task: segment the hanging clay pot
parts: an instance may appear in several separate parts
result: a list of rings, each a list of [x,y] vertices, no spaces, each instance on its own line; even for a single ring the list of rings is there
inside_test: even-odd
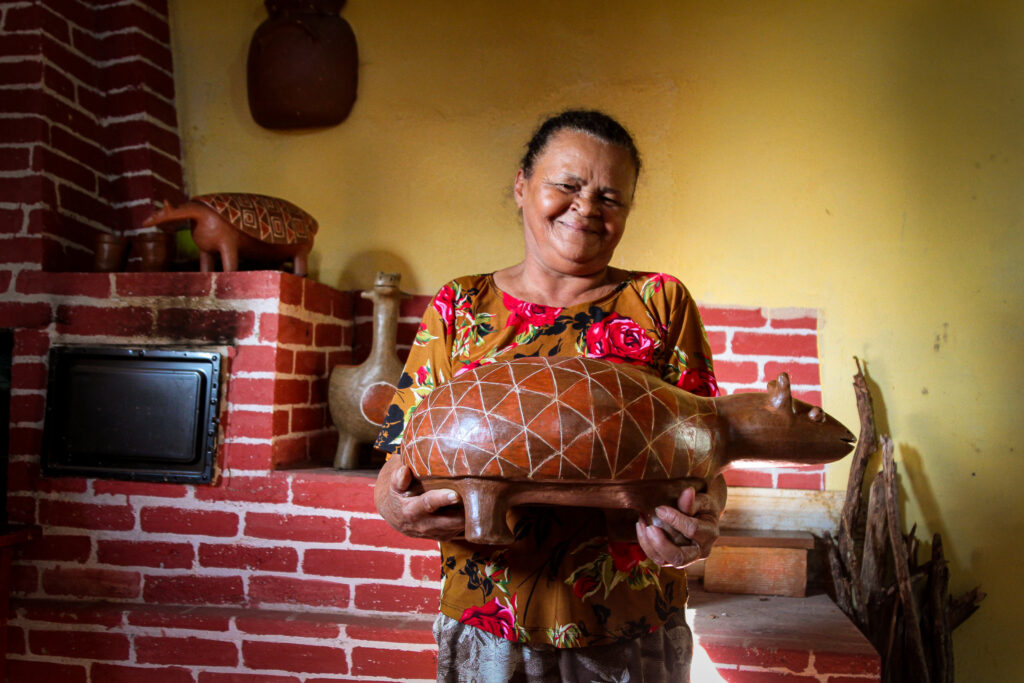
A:
[[[99,272],[114,272],[123,270],[126,248],[126,241],[123,237],[109,233],[98,233],[94,255],[94,271]]]
[[[396,354],[397,322],[400,300],[404,297],[399,288],[400,274],[377,272],[374,289],[361,292],[362,297],[373,301],[373,340],[369,356],[363,364],[356,366],[336,365],[331,372],[329,386],[329,405],[332,418],[339,432],[339,442],[333,466],[340,469],[355,469],[358,464],[358,444],[371,442],[375,439],[394,395],[403,367]]]
[[[285,129],[336,125],[348,116],[356,97],[358,54],[355,37],[350,25],[338,15],[346,0],[266,0],[265,5],[270,16],[257,29],[251,41],[247,64],[249,108],[255,121],[264,128]]]
[[[168,237],[162,232],[151,232],[138,235],[132,241],[132,249],[140,259],[139,270],[145,272],[161,272],[166,270],[169,260]]]

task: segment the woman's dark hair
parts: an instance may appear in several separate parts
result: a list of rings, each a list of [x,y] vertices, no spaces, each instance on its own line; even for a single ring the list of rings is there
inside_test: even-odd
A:
[[[640,156],[632,137],[624,127],[609,115],[595,110],[566,110],[545,120],[536,131],[527,145],[526,151],[520,163],[520,167],[526,177],[531,177],[536,159],[543,151],[552,137],[561,130],[569,130],[590,135],[606,143],[620,146],[629,152],[638,177],[641,166]]]

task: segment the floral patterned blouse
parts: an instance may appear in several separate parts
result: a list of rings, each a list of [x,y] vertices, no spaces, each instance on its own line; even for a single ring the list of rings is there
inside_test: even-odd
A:
[[[614,291],[594,301],[558,308],[523,302],[499,290],[490,274],[461,277],[445,285],[433,299],[424,316],[375,446],[392,453],[399,451],[404,427],[416,406],[433,388],[472,368],[500,360],[539,355],[583,356],[642,366],[667,381],[700,396],[718,395],[710,350],[695,302],[680,281],[666,274],[629,272]],[[658,628],[672,615],[685,607],[686,587],[684,570],[658,567],[635,542],[610,539],[604,513],[592,509],[565,507],[525,507],[513,510],[510,517],[516,542],[508,547],[479,546],[459,540],[441,543],[442,575],[441,611],[450,617],[513,641],[567,648],[604,644],[634,638]]]

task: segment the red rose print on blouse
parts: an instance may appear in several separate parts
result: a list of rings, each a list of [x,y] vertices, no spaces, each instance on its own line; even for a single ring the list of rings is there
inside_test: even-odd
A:
[[[653,295],[663,290],[665,282],[670,282],[675,283],[681,286],[681,282],[673,276],[662,273],[655,273],[650,275],[644,280],[640,286],[641,295],[644,302],[649,302]]]
[[[652,276],[644,283],[642,291],[646,294],[650,293],[651,294],[660,292],[663,288],[665,280],[665,275],[660,273]]]
[[[620,572],[628,573],[648,557],[638,543],[622,541],[609,541],[608,546],[610,555],[615,569]]]
[[[681,286],[683,284],[679,279],[672,275],[664,273],[659,273],[658,277],[661,282],[669,282],[674,283]]]
[[[459,621],[465,624],[470,625],[511,641],[518,641],[513,610],[502,604],[495,598],[481,606],[470,607],[464,611]]]
[[[452,333],[454,329],[454,299],[455,293],[451,286],[445,285],[438,293],[433,300],[432,304],[444,323],[448,334]]]
[[[602,320],[591,325],[586,334],[586,357],[603,359],[613,362],[628,362],[636,364],[651,364],[653,356],[654,343],[639,325],[631,319],[613,313]]]
[[[553,324],[563,309],[559,307],[551,307],[522,301],[503,293],[503,305],[511,313],[505,327],[514,327],[517,332],[523,331],[529,326],[541,327]]]
[[[577,579],[573,585],[573,591],[575,596],[582,599],[597,589],[599,585],[597,579],[593,576],[588,574],[584,574]]]
[[[696,395],[706,397],[715,397],[720,395],[720,391],[714,374],[705,369],[698,369],[688,369],[683,372],[677,384],[682,389]]]

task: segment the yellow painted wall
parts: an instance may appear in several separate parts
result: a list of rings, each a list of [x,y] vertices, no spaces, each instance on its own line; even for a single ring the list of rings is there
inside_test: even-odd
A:
[[[1018,584],[1024,562],[1021,446],[1015,416],[1020,411],[1024,312],[1024,5],[994,0],[973,3],[701,2],[483,1],[351,0],[343,13],[358,35],[361,62],[359,96],[349,120],[334,129],[273,133],[257,127],[247,112],[244,69],[249,37],[266,14],[257,0],[170,0],[178,100],[190,191],[253,191],[285,196],[312,212],[322,223],[312,266],[319,281],[341,288],[368,287],[377,269],[401,270],[405,289],[426,294],[456,274],[495,269],[516,260],[522,241],[509,189],[523,142],[542,115],[573,104],[603,108],[622,118],[637,136],[646,164],[629,230],[617,253],[617,265],[667,270],[681,276],[700,301],[717,304],[812,307],[819,310],[824,406],[849,425],[858,423],[850,383],[854,355],[864,358],[875,386],[880,425],[895,438],[908,522],[918,522],[920,539],[943,533],[956,593],[979,583],[991,596],[954,637],[960,681],[1017,681],[1024,666],[1017,619],[1024,606]],[[844,488],[848,468],[832,467],[828,487]]]

